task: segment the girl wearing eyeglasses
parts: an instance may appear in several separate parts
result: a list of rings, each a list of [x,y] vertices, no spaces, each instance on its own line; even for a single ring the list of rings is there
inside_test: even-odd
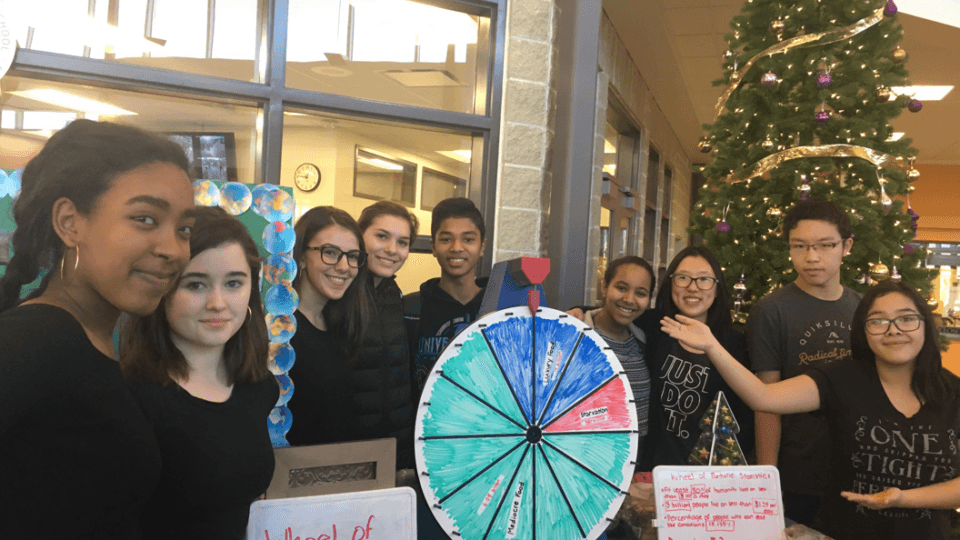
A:
[[[919,538],[941,540],[950,539],[950,513],[960,505],[960,445],[960,380],[942,367],[936,323],[924,299],[909,284],[885,281],[871,288],[860,302],[852,320],[852,359],[816,367],[808,373],[767,386],[731,357],[702,322],[680,315],[662,320],[664,331],[688,346],[701,349],[747,403],[759,411],[786,414],[823,410],[830,426],[833,445],[832,489],[826,493],[813,527],[834,538],[908,539]]]
[[[374,438],[370,433],[362,431],[357,406],[363,399],[354,363],[369,312],[370,306],[366,258],[362,234],[355,220],[347,212],[328,206],[311,208],[295,224],[296,240],[293,254],[299,270],[293,284],[299,295],[299,306],[296,312],[297,330],[290,342],[296,353],[296,361],[289,373],[294,383],[295,392],[288,405],[294,421],[286,439],[293,445],[320,444]]]
[[[701,246],[690,246],[680,251],[667,268],[656,299],[656,309],[650,310],[640,318],[639,325],[648,337],[648,363],[652,385],[650,425],[641,467],[646,471],[657,465],[709,464],[710,456],[698,456],[691,462],[691,456],[702,432],[700,423],[719,391],[723,391],[741,431],[736,436],[743,452],[751,452],[753,445],[753,412],[740,401],[722,376],[711,364],[703,350],[680,342],[660,331],[659,320],[663,317],[673,317],[679,314],[705,324],[733,354],[738,363],[746,364],[747,352],[743,334],[731,328],[730,301],[719,263],[710,250]]]

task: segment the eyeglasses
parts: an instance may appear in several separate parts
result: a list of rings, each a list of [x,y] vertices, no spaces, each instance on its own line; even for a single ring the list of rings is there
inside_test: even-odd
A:
[[[698,289],[704,291],[710,290],[714,288],[719,280],[712,277],[704,276],[695,278],[682,274],[675,274],[670,277],[673,283],[679,287],[684,288],[688,288],[692,282],[695,282]]]
[[[831,251],[841,244],[841,242],[823,242],[809,245],[798,243],[791,243],[788,248],[792,251],[799,251],[806,252],[811,249],[815,252],[820,253]]]
[[[918,329],[923,321],[923,317],[918,314],[910,314],[890,319],[877,318],[865,320],[865,326],[866,332],[872,335],[882,335],[889,331],[891,323],[902,332],[910,332]]]
[[[343,251],[338,247],[330,244],[326,244],[321,246],[309,246],[305,248],[306,250],[319,251],[323,262],[329,265],[337,265],[345,255],[349,267],[357,268],[361,267],[365,262],[368,254],[360,250]]]

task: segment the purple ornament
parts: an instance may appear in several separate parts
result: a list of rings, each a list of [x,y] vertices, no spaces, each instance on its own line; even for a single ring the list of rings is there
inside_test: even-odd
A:
[[[897,14],[898,9],[896,5],[893,0],[888,0],[885,6],[883,11],[883,15],[887,17],[892,17]]]
[[[830,113],[823,110],[815,114],[815,121],[817,125],[824,125],[828,123],[830,119]]]
[[[824,71],[820,71],[817,76],[817,85],[818,89],[825,89],[830,87],[832,83],[832,76],[828,72]]]
[[[730,226],[727,222],[723,221],[722,221],[718,223],[717,224],[715,228],[721,234],[726,234],[730,232]]]
[[[761,80],[761,85],[767,88],[771,88],[775,87],[778,81],[777,79],[777,75],[770,70],[762,75]]]
[[[914,248],[912,245],[908,244],[903,246],[904,254],[904,255],[908,256],[912,254],[914,252]]]
[[[918,112],[922,109],[923,105],[920,100],[912,99],[907,107],[909,111],[914,113]]]

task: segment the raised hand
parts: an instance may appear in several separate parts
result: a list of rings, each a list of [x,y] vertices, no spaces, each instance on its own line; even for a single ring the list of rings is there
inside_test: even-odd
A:
[[[860,504],[868,508],[876,510],[899,506],[902,492],[899,488],[889,488],[881,492],[870,494],[860,494],[846,491],[841,492],[841,496],[852,502]]]
[[[719,347],[719,344],[707,325],[694,319],[689,318],[679,314],[674,318],[664,317],[661,321],[662,330],[667,334],[680,342],[684,345],[691,348],[707,352],[714,347]]]

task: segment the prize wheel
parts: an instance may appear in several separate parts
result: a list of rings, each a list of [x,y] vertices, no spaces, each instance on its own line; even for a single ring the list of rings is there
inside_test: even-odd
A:
[[[415,450],[422,488],[433,514],[450,537],[471,540],[500,539],[595,539],[603,532],[621,504],[631,481],[637,449],[637,418],[632,392],[619,361],[599,335],[581,322],[557,310],[541,307],[533,318],[527,306],[493,312],[464,329],[443,351],[427,380],[417,412]]]

